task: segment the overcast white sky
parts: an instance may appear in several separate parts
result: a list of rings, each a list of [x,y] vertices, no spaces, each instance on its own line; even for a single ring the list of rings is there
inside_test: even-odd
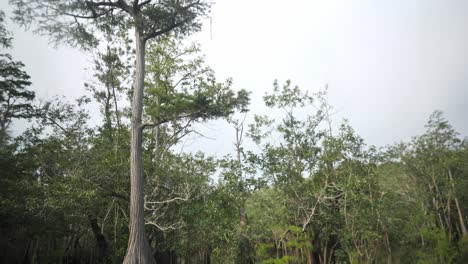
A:
[[[407,139],[424,131],[424,126],[430,113],[437,109],[442,110],[455,128],[464,136],[468,135],[468,74],[468,0],[365,0],[359,1],[339,0],[218,0],[212,9],[212,27],[208,20],[202,32],[194,36],[202,45],[208,64],[216,71],[219,78],[233,77],[235,88],[244,88],[253,92],[253,103],[249,116],[260,111],[261,96],[271,89],[273,80],[278,78],[280,82],[290,79],[302,88],[313,91],[329,85],[329,100],[337,112],[336,121],[346,116],[359,134],[370,144],[381,146]],[[83,83],[91,74],[83,69],[90,66],[91,58],[73,49],[61,47],[56,49],[48,43],[47,37],[38,36],[17,27],[10,22],[7,27],[14,32],[14,58],[24,62],[39,98],[45,98],[55,95],[65,95],[70,98],[76,98],[84,93]],[[223,154],[232,150],[233,132],[225,125],[218,127],[213,123],[208,126],[208,135],[219,140],[206,140],[195,142],[195,146],[202,146],[214,154]],[[0,0],[0,9],[10,12],[6,0]]]

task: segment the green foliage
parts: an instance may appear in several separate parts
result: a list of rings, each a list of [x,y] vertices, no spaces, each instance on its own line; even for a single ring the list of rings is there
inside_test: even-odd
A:
[[[447,236],[444,230],[436,229],[432,229],[424,228],[421,232],[427,246],[417,253],[419,258],[418,263],[453,263],[456,257],[453,246]]]
[[[346,120],[333,131],[325,91],[307,93],[287,80],[281,87],[275,80],[272,91],[263,98],[269,111],[280,113],[274,119],[264,115],[255,115],[246,135],[258,146],[242,146],[243,124],[231,117],[236,112],[246,112],[250,95],[246,90],[234,91],[231,80],[218,83],[212,70],[205,65],[198,45],[180,46],[176,37],[170,36],[148,45],[144,106],[144,130],[143,149],[146,234],[158,262],[230,263],[465,263],[468,258],[468,237],[464,229],[468,207],[468,140],[462,140],[439,110],[429,117],[426,132],[409,142],[378,150],[366,144]],[[94,81],[86,84],[92,94],[71,105],[58,98],[33,106],[34,93],[25,89],[30,83],[21,63],[13,61],[9,55],[2,55],[0,63],[0,92],[2,135],[0,155],[0,262],[5,263],[121,263],[125,255],[129,233],[129,201],[130,133],[128,116],[119,104],[129,92],[127,53],[114,44],[96,58]],[[121,37],[132,25],[139,24],[148,38],[186,17],[188,21],[176,33],[184,34],[199,27],[195,14],[203,13],[208,4],[187,1],[140,2],[141,13],[132,20],[123,8],[126,1],[96,3],[92,1],[38,1],[12,0],[19,8],[17,19],[27,24],[34,19],[43,20],[41,8],[51,7],[51,20],[38,27],[40,31],[54,31],[54,38],[82,45],[96,44],[92,30],[100,30],[106,34],[116,27],[123,31],[115,33]],[[228,155],[220,159],[201,153],[188,153],[174,150],[183,137],[193,132],[192,123],[225,117],[237,126],[236,158]],[[7,128],[13,118],[33,118],[31,126],[21,135],[9,141]],[[86,124],[89,117],[84,107],[92,98],[100,105],[103,123],[91,128]],[[95,23],[78,24],[73,20],[58,20],[64,11],[95,18]],[[7,48],[11,45],[10,33],[0,24],[0,44]],[[112,16],[93,17],[107,11],[112,12]],[[0,23],[4,23],[4,15],[0,12]]]
[[[209,258],[214,263],[304,263],[315,261],[322,263],[367,263],[388,261],[406,263],[464,263],[466,259],[466,236],[462,235],[459,213],[464,214],[466,206],[467,146],[438,112],[429,121],[427,132],[410,142],[379,151],[366,145],[346,121],[333,133],[326,126],[328,106],[322,102],[324,94],[317,93],[307,102],[320,102],[318,110],[304,115],[294,113],[311,105],[299,103],[291,96],[284,96],[271,94],[272,106],[286,109],[284,117],[273,120],[257,115],[247,134],[261,147],[256,151],[240,149],[240,159],[227,156],[220,160],[198,153],[194,154],[173,152],[172,148],[184,134],[180,132],[184,119],[165,123],[156,129],[146,131],[144,140],[145,198],[147,232],[156,257],[160,261],[169,258],[184,258],[203,263]],[[37,122],[22,135],[4,146],[0,161],[3,176],[0,180],[2,229],[2,261],[14,262],[23,257],[29,262],[49,262],[91,258],[98,262],[121,262],[125,255],[128,236],[128,178],[130,133],[123,114],[121,125],[117,124],[117,111],[111,110],[99,130],[86,128],[87,113],[80,107],[88,100],[81,100],[79,104],[68,104],[57,100],[45,103],[36,109]],[[161,89],[172,91],[172,95],[165,98],[167,105],[177,98],[172,77],[161,78],[158,86],[152,81],[148,83],[147,118],[153,118],[150,110]],[[104,110],[109,103],[106,85],[96,86],[92,91]],[[101,234],[108,248],[102,254],[97,238]],[[89,221],[96,218],[97,231]],[[219,181],[213,182],[212,175],[217,175]],[[167,69],[167,74],[178,74]],[[177,65],[187,65],[180,61]]]
[[[468,236],[466,235],[465,235],[459,240],[458,245],[458,249],[460,250],[460,254],[458,259],[459,259],[460,262],[467,261],[468,259]]]
[[[268,95],[268,94],[264,96],[264,99],[266,106],[271,107],[285,108],[286,107],[303,107],[310,104],[314,101],[314,97],[307,95],[309,94],[300,90],[298,86],[291,87],[291,81],[287,80],[284,85],[280,88],[277,80],[275,80],[273,84],[273,93]]]
[[[102,32],[105,36],[112,35],[125,37],[131,27],[136,26],[146,40],[155,38],[170,31],[174,31],[178,36],[185,36],[200,29],[201,24],[200,17],[209,12],[210,4],[202,1],[174,1],[170,0],[160,1],[142,1],[134,6],[126,1],[100,1],[64,0],[59,2],[54,0],[9,0],[10,4],[15,6],[14,20],[22,26],[27,27],[34,23],[36,27],[36,32],[49,34],[52,42],[59,43],[63,42],[73,46],[89,49],[98,45],[99,41],[97,32]]]
[[[3,144],[7,137],[7,131],[13,119],[24,118],[29,118],[33,116],[33,111],[31,103],[35,96],[34,92],[27,90],[27,87],[31,85],[30,76],[23,70],[24,64],[21,62],[13,60],[11,55],[3,53],[0,56],[0,144]],[[12,38],[6,28],[4,19],[5,15],[2,10],[0,12],[0,46],[5,49],[11,47],[11,42]]]
[[[145,111],[151,121],[158,124],[171,121],[186,120],[204,121],[210,119],[230,116],[236,111],[245,112],[249,103],[249,93],[242,89],[236,93],[232,90],[232,80],[228,79],[225,83],[217,82],[213,72],[209,67],[205,66],[202,58],[199,54],[200,48],[194,44],[188,47],[183,47],[177,44],[177,40],[172,37],[167,37],[151,45],[147,54],[147,76],[145,106]]]

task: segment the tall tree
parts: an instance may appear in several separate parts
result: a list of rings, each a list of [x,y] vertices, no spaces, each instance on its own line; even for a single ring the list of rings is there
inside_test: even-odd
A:
[[[93,97],[100,106],[101,113],[103,114],[103,122],[104,124],[101,132],[111,141],[116,141],[116,147],[118,146],[119,142],[118,132],[120,131],[121,121],[121,112],[119,109],[119,94],[123,92],[127,82],[130,77],[129,66],[127,62],[121,59],[120,55],[123,55],[124,51],[121,49],[114,47],[110,47],[108,44],[106,52],[97,53],[97,59],[95,59],[94,76],[95,80],[87,83],[85,83],[85,87],[92,92]],[[113,128],[118,128],[114,130]]]
[[[119,32],[125,35],[127,30],[133,27],[135,50],[135,78],[132,97],[131,132],[131,157],[130,170],[131,184],[130,207],[130,232],[128,248],[124,263],[155,263],[144,231],[144,207],[142,161],[142,123],[143,97],[145,70],[145,48],[148,41],[159,37],[174,30],[178,35],[185,35],[199,29],[201,25],[199,17],[206,14],[210,3],[200,0],[188,0],[184,1],[172,0],[143,0],[88,1],[80,0],[66,0],[62,1],[50,0],[10,0],[10,3],[16,6],[15,15],[15,20],[26,27],[36,21],[37,32],[49,34],[53,41],[62,42],[88,49],[98,44],[97,32],[108,34]]]
[[[22,62],[12,60],[11,54],[0,54],[0,144],[4,142],[7,137],[7,130],[13,118],[27,118],[32,116],[32,109],[31,102],[35,96],[34,92],[25,89],[32,83],[29,81],[30,77],[23,69],[24,65]],[[5,13],[0,10],[0,47],[3,49],[11,48],[12,44],[10,34],[6,29],[4,23]]]

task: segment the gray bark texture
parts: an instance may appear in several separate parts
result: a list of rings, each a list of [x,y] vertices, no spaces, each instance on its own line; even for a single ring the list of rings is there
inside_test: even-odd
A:
[[[144,209],[144,204],[142,162],[142,120],[143,98],[145,67],[145,42],[137,25],[135,29],[136,55],[136,74],[133,92],[132,105],[131,130],[131,146],[130,175],[131,179],[130,202],[130,231],[127,251],[123,264],[156,264],[149,244],[145,234]]]

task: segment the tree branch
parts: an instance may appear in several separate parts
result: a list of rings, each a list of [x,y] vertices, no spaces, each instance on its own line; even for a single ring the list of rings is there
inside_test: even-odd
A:
[[[190,19],[187,19],[180,21],[169,26],[165,28],[158,31],[155,31],[145,35],[143,39],[145,41],[155,38],[159,36],[167,33],[178,27],[179,27],[186,23]]]
[[[168,226],[162,226],[153,221],[148,221],[144,224],[147,225],[152,225],[159,229],[161,231],[176,230],[182,228],[184,223],[181,221],[178,222],[170,225]]]
[[[126,4],[124,0],[119,0],[116,2],[103,2],[85,1],[86,8],[93,14],[90,16],[70,13],[62,11],[58,8],[51,5],[44,6],[51,9],[55,11],[59,14],[81,19],[95,19],[106,15],[118,8],[132,15],[134,14],[133,9],[127,4]],[[101,6],[102,7],[110,7],[106,10],[102,10]],[[97,12],[96,9],[100,9],[101,12]]]
[[[140,8],[147,4],[148,4],[153,0],[147,0],[145,1],[144,1],[139,4],[138,3],[138,8]]]
[[[150,202],[152,201],[146,201],[146,204],[166,204],[178,201],[188,201],[189,199],[189,194],[186,194],[186,197],[176,197],[162,201],[156,201]],[[149,207],[148,209],[150,209]]]
[[[90,9],[93,15],[91,16],[87,16],[75,14],[70,13],[61,11],[56,9],[55,9],[59,14],[69,16],[76,18],[85,19],[95,19],[103,16],[108,14],[114,10],[113,8],[110,9],[104,12],[98,14],[92,9]]]
[[[157,31],[154,31],[146,35],[144,38],[145,41],[151,39],[169,32],[176,28],[181,26],[183,25],[192,19],[194,19],[189,16],[189,18],[187,18],[181,21],[177,22],[175,22],[167,27]],[[173,20],[175,21],[177,15],[189,9],[198,5],[200,5],[200,1],[196,1],[182,7],[178,10],[173,13]],[[147,4],[145,3],[149,1],[144,1],[146,2],[142,2],[142,4]]]
[[[160,125],[168,122],[173,121],[184,118],[192,117],[202,112],[201,110],[199,111],[198,111],[186,114],[183,114],[171,117],[172,118],[162,118],[155,122],[151,122],[143,123],[141,127],[143,129],[149,127],[159,126]]]

